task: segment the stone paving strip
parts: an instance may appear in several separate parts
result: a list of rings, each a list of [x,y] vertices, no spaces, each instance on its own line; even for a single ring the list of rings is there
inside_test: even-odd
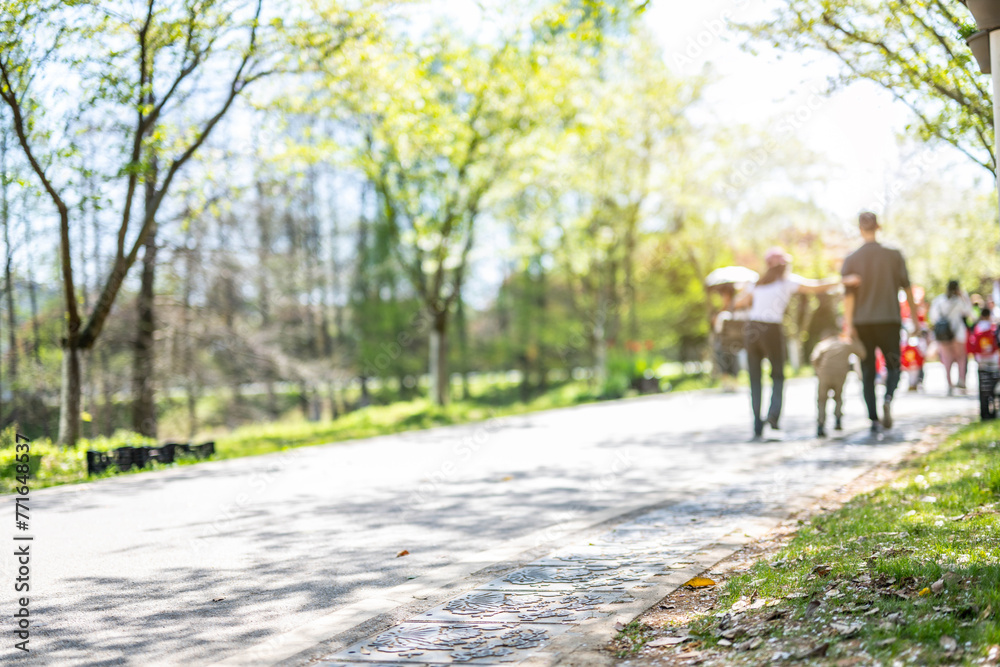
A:
[[[628,622],[677,587],[825,493],[853,479],[875,463],[900,455],[908,444],[857,444],[841,441],[808,448],[797,459],[777,465],[747,484],[725,487],[667,507],[644,513],[584,542],[564,547],[379,633],[319,660],[324,667],[398,667],[406,665],[593,665],[606,663],[610,658],[598,650],[614,636],[615,624]],[[916,440],[915,431],[902,440]]]

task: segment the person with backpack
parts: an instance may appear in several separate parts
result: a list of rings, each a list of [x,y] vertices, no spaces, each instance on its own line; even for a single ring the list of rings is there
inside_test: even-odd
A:
[[[967,347],[968,330],[967,319],[973,316],[972,304],[968,295],[961,289],[958,281],[953,279],[948,282],[946,293],[938,296],[932,301],[928,315],[941,360],[945,370],[949,397],[957,390],[964,394],[966,387],[967,363],[968,358]],[[954,365],[958,366],[957,381],[953,383],[951,370]]]
[[[969,339],[978,370],[980,409],[981,419],[986,420],[996,418],[996,409],[995,388],[1000,377],[1000,343],[996,326],[992,321],[990,308],[984,305],[981,309],[979,318],[970,331]]]

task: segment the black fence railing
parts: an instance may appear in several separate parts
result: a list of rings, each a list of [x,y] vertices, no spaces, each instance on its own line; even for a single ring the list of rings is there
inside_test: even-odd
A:
[[[102,474],[114,466],[120,473],[136,468],[144,468],[153,463],[170,464],[182,458],[207,459],[215,454],[215,441],[197,445],[170,442],[159,446],[122,447],[109,451],[87,450],[87,476]]]

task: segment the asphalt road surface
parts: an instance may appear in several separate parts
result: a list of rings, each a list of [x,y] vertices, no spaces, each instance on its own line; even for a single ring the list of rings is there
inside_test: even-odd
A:
[[[328,634],[355,626],[407,599],[420,600],[425,592],[537,544],[556,546],[570,532],[638,508],[665,504],[763,479],[778,485],[797,472],[796,461],[823,444],[815,439],[815,381],[799,379],[788,384],[780,442],[750,443],[749,396],[707,391],[596,404],[476,424],[296,450],[280,454],[197,465],[83,485],[42,490],[31,494],[30,654],[15,650],[17,564],[11,546],[2,562],[0,616],[4,619],[0,661],[21,664],[274,664]],[[978,412],[975,396],[945,398],[940,367],[930,366],[928,394],[900,393],[894,413],[897,424],[887,442],[870,442],[856,378],[848,379],[846,433],[833,443],[831,465],[865,468],[893,443],[917,438],[922,427]],[[7,497],[7,544],[14,545],[14,497]]]

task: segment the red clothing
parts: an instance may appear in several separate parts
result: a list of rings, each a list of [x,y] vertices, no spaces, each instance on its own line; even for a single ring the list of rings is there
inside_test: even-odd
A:
[[[997,329],[989,320],[984,320],[980,319],[973,328],[971,333],[968,338],[968,342],[969,352],[973,354],[979,363],[988,362],[996,363],[998,359],[998,352]]]
[[[918,323],[925,326],[927,322],[927,309],[926,304],[917,304]],[[909,303],[904,299],[900,301],[900,307],[901,317],[905,320],[910,319],[910,312]]]
[[[901,365],[903,370],[919,370],[923,365],[925,360],[923,353],[915,343],[908,341],[901,344]]]

